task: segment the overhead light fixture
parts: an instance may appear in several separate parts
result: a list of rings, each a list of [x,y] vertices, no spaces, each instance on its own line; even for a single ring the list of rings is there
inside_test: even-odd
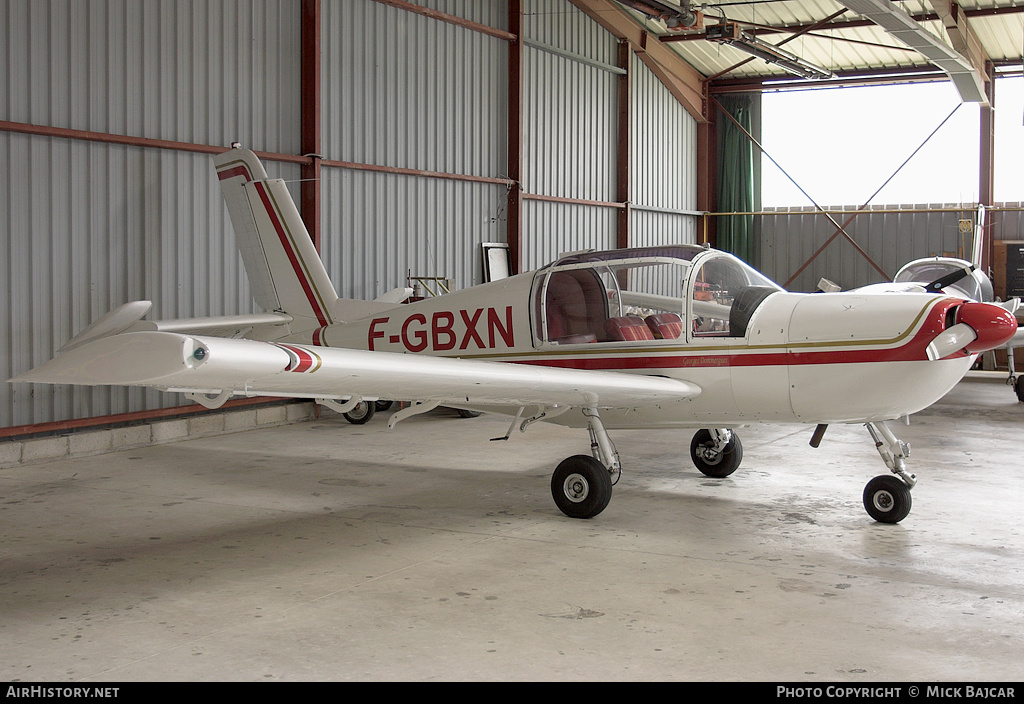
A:
[[[920,53],[932,63],[946,73],[955,86],[964,102],[974,102],[987,103],[987,97],[981,76],[969,59],[929,32],[903,10],[887,0],[841,0],[841,4],[861,15],[884,29],[895,38]]]
[[[770,43],[764,41],[742,30],[737,23],[726,22],[706,27],[704,39],[718,43],[725,43],[739,50],[752,55],[791,73],[807,79],[826,79],[836,77],[832,72],[807,61],[792,53]]]
[[[686,0],[682,5],[678,6],[658,0],[618,0],[623,4],[653,19],[662,21],[670,31],[680,31],[699,27],[703,21],[703,13],[699,11],[693,11],[690,7],[690,0]]]

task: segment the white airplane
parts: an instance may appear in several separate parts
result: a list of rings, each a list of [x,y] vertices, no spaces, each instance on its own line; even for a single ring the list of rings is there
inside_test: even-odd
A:
[[[143,321],[149,301],[130,302],[101,318],[71,340],[56,358],[10,381],[141,386],[179,392],[208,407],[217,407],[233,395],[311,398],[343,413],[376,399],[411,399],[412,404],[392,415],[388,426],[441,405],[513,416],[506,438],[540,420],[589,430],[593,455],[575,455],[559,463],[551,478],[551,493],[558,508],[570,517],[593,518],[607,506],[622,467],[608,430],[639,428],[698,428],[690,444],[691,460],[705,476],[726,477],[738,468],[743,453],[737,427],[758,422],[816,424],[811,443],[816,448],[828,423],[864,423],[890,473],[873,478],[864,489],[863,504],[874,520],[895,524],[909,514],[914,476],[905,469],[910,447],[895,436],[886,422],[905,418],[939,400],[966,374],[978,353],[1004,344],[1016,332],[1016,318],[999,306],[940,293],[788,293],[730,254],[699,246],[684,245],[569,254],[541,269],[414,303],[339,299],[282,180],[269,178],[253,152],[235,147],[213,159],[257,303],[268,313],[205,319]]]

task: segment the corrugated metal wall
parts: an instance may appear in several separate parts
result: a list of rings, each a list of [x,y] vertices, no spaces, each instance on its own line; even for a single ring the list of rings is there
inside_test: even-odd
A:
[[[447,173],[453,179],[324,166],[322,253],[342,296],[371,297],[405,283],[407,274],[450,277],[459,289],[482,281],[480,243],[505,240],[507,192],[508,41],[368,0],[347,0],[322,3],[323,157],[332,160]],[[0,295],[0,373],[6,378],[52,358],[53,351],[112,307],[137,298],[154,300],[153,318],[240,313],[255,310],[208,154],[0,131],[0,215],[7,282]],[[0,120],[202,145],[228,145],[235,140],[260,151],[294,154],[300,152],[300,7],[296,0],[135,2],[131,0],[5,0],[0,7]],[[595,205],[528,199],[524,202],[523,267],[543,265],[563,251],[615,246],[618,59],[616,40],[567,0],[524,0],[524,187],[531,194],[610,203]],[[694,241],[694,122],[640,62],[633,60],[634,244]],[[0,384],[0,427],[182,405],[182,397],[135,390]],[[508,4],[495,0],[420,0],[420,4],[497,29],[507,29]],[[299,167],[266,161],[269,175],[287,179],[297,194]]]
[[[523,32],[525,47],[523,54],[524,98],[523,113],[523,188],[526,193],[541,196],[607,202],[616,201],[617,97],[617,46],[615,38],[566,0],[531,0],[523,3]],[[523,269],[540,267],[564,252],[590,248],[603,249],[615,247],[615,209],[608,207],[526,199],[523,206]]]
[[[242,141],[268,151],[295,153],[298,148],[298,65],[299,17],[293,0],[225,0],[221,2],[164,2],[56,0],[6,0],[0,7],[4,49],[0,54],[0,74],[6,81],[0,96],[0,119],[51,126],[213,145]]]
[[[507,41],[369,0],[323,3],[323,152],[327,159],[497,179],[507,175]],[[336,168],[324,168],[322,255],[340,296],[370,299],[392,288],[405,285],[408,275],[448,277],[458,289],[482,282],[481,242],[505,241],[504,185]],[[429,7],[500,29],[508,23],[506,3],[433,2]]]
[[[617,64],[617,40],[566,0],[535,0],[524,4],[524,75],[527,79],[524,113],[524,189],[531,194],[611,203],[618,200],[616,191],[618,108],[618,80],[623,71]],[[632,193],[631,244],[639,246],[696,241],[696,123],[642,62],[631,56],[629,68],[632,90]],[[527,199],[524,208],[524,268],[539,267],[566,251],[613,248],[616,243],[616,208]]]
[[[991,225],[992,238],[997,241],[1002,240],[1011,241],[1015,240],[1019,241],[1024,240],[1024,202],[1017,202],[1013,203],[1003,203],[999,205],[1007,210],[1000,212],[994,209],[986,214],[986,219]]]
[[[630,66],[634,96],[632,108],[632,150],[633,204],[631,227],[632,246],[652,246],[670,243],[697,243],[700,220],[696,212],[697,193],[696,180],[697,126],[695,121],[646,66],[633,55]]]
[[[254,309],[208,155],[3,132],[0,137],[0,216],[6,284],[0,291],[0,375],[4,380],[47,360],[77,332],[115,306],[136,299],[154,300],[153,318],[247,312]],[[226,145],[236,138],[263,149],[295,153],[298,149],[298,12],[290,0],[274,2],[164,3],[6,0],[1,6],[0,119],[28,123],[149,138]],[[181,405],[180,396],[133,390],[0,383],[0,427]],[[270,173],[296,179],[299,169],[269,164]]]
[[[900,267],[914,259],[938,255],[951,255],[970,259],[971,237],[961,235],[959,224],[961,219],[975,220],[975,208],[955,205],[930,204],[926,205],[870,206],[852,220],[844,229],[890,280]],[[804,208],[759,216],[762,236],[762,255],[761,270],[772,279],[784,285],[836,231],[835,225],[814,208]],[[887,280],[880,272],[840,234],[785,288],[792,291],[815,291],[820,278],[826,278],[847,289]],[[1024,234],[1020,212],[1011,210],[1006,212],[990,211],[986,217],[994,239],[1020,239]],[[841,225],[857,210],[852,206],[844,213],[832,213],[832,217]],[[999,204],[1003,207],[1019,208],[1019,204]]]

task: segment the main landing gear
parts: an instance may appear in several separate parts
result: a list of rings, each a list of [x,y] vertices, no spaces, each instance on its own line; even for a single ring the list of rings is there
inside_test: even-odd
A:
[[[612,489],[620,474],[621,466],[618,455],[603,425],[596,407],[585,407],[582,412],[587,419],[591,438],[592,456],[576,455],[563,460],[552,475],[551,484],[552,497],[560,510],[568,516],[574,518],[591,518],[602,512],[611,499]]]
[[[884,422],[868,422],[866,426],[874,441],[877,450],[892,474],[877,476],[868,482],[863,493],[863,504],[868,514],[877,522],[896,524],[909,514],[912,505],[911,490],[916,483],[916,477],[906,471],[905,459],[910,455],[910,446],[897,438]]]
[[[729,476],[739,467],[742,459],[742,446],[738,434],[728,429],[702,429],[693,436],[690,446],[690,453],[691,459],[699,471],[708,477],[721,478]]]
[[[583,412],[591,435],[592,456],[576,455],[563,460],[552,475],[551,494],[558,508],[570,518],[591,518],[603,511],[610,501],[613,485],[617,482],[621,469],[619,457],[602,423],[596,408],[585,408]],[[691,458],[696,467],[706,476],[720,478],[727,477],[739,467],[742,459],[742,445],[738,435],[730,429],[702,429],[695,434],[690,445]]]

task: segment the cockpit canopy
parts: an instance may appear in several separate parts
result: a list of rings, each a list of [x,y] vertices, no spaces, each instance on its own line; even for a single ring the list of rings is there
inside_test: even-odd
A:
[[[535,290],[535,326],[538,339],[543,343],[564,345],[670,339],[686,339],[686,332],[695,337],[742,337],[753,311],[767,296],[782,289],[732,255],[694,245],[626,249],[611,251],[576,253],[565,256],[540,272]]]

